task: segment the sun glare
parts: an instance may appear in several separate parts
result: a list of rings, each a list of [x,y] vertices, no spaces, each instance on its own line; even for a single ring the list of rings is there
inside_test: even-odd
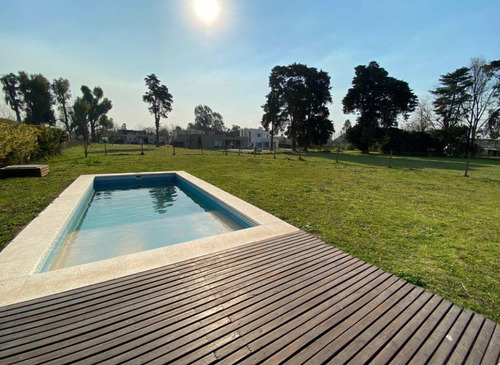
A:
[[[219,6],[216,0],[194,0],[194,9],[199,18],[205,21],[209,22],[215,19],[218,14],[219,10]]]

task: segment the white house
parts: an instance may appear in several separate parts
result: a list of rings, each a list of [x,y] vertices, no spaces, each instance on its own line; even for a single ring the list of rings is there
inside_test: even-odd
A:
[[[267,131],[266,131],[261,127],[257,129],[249,128],[245,128],[240,130],[240,137],[248,137],[249,143],[249,147],[253,148],[262,149],[270,149],[271,139],[271,134]],[[273,149],[278,149],[279,145],[279,140],[278,136],[274,136],[273,143]]]

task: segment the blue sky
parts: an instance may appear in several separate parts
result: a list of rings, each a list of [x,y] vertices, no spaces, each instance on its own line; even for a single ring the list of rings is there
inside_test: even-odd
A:
[[[487,0],[469,1],[453,0],[388,1],[278,0],[218,0],[221,12],[211,24],[205,23],[195,16],[191,0],[106,0],[94,1],[50,0],[0,0],[0,74],[22,70],[32,73],[41,73],[50,79],[64,77],[70,80],[74,95],[80,95],[80,85],[101,86],[114,105],[110,115],[118,124],[126,123],[128,127],[153,126],[153,120],[141,98],[145,91],[144,76],[155,72],[174,96],[173,111],[163,123],[185,126],[194,119],[194,106],[204,103],[223,115],[226,126],[237,124],[248,127],[259,126],[268,86],[269,73],[274,66],[299,62],[328,71],[331,77],[333,103],[330,108],[337,131],[349,116],[343,115],[341,101],[351,84],[355,66],[375,60],[393,76],[405,80],[418,95],[423,95],[436,84],[440,75],[468,64],[471,57],[483,56],[488,60],[500,58],[500,2]]]

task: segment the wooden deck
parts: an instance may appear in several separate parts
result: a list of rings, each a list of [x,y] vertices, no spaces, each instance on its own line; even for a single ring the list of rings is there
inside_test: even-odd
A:
[[[341,363],[409,364],[498,364],[500,349],[500,326],[471,311],[462,309],[441,298],[323,243],[313,236],[299,232],[291,234],[118,279],[26,302],[0,308],[0,363],[58,364],[69,363],[186,363],[300,364]]]

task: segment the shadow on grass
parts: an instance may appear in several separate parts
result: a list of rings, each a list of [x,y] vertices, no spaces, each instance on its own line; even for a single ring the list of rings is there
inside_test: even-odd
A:
[[[461,171],[465,169],[466,159],[462,158],[444,157],[420,157],[392,156],[392,168],[405,168],[417,170],[427,168]],[[342,161],[380,167],[388,167],[389,163],[389,155],[376,154],[376,153],[369,154],[355,153],[357,152],[349,153],[342,152],[338,154],[339,163]],[[474,171],[475,167],[495,165],[500,165],[500,160],[485,158],[473,158],[471,161],[470,171]],[[325,158],[331,160],[337,160],[337,152],[308,152],[305,156]]]

